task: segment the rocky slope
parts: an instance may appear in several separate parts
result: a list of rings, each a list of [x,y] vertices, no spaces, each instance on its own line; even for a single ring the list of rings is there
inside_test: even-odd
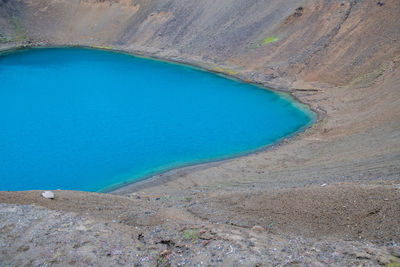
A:
[[[364,266],[385,265],[399,260],[400,186],[387,183],[373,185],[343,184],[311,187],[293,190],[254,192],[245,195],[224,193],[218,196],[208,192],[186,195],[152,195],[144,193],[135,193],[128,197],[68,191],[56,191],[54,201],[41,198],[39,191],[27,192],[2,192],[0,196],[0,203],[0,261],[4,265],[20,266],[65,265],[94,266],[169,266],[280,266],[286,265],[329,266]]]
[[[266,151],[236,159],[175,170],[113,192],[122,196],[57,191],[55,201],[41,199],[40,192],[0,192],[0,210],[0,264],[5,265],[69,264],[86,265],[140,264],[207,265],[354,265],[376,265],[399,261],[400,223],[399,199],[400,161],[400,2],[396,0],[375,1],[357,0],[295,0],[291,1],[269,0],[178,1],[171,0],[0,0],[0,50],[25,45],[80,45],[119,50],[192,64],[281,90],[289,91],[301,101],[310,105],[319,115],[319,122],[306,132]]]
[[[296,0],[290,1],[268,0],[259,1],[255,0],[246,1],[238,0],[184,2],[173,0],[157,0],[153,1],[135,0],[68,0],[49,1],[45,0],[30,1],[26,0],[9,1],[1,0],[0,5],[0,32],[4,37],[20,42],[40,42],[54,44],[68,44],[91,45],[110,47],[191,61],[205,62],[211,68],[223,65],[230,66],[226,72],[243,74],[257,80],[276,83],[282,80],[327,83],[335,85],[344,85],[367,73],[381,72],[392,58],[399,54],[400,23],[398,18],[400,4],[397,0],[384,1],[384,5],[378,5],[376,1],[337,0],[316,1]]]

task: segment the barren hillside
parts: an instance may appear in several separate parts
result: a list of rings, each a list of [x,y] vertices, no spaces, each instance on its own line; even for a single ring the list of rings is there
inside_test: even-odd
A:
[[[400,0],[291,0],[214,0],[191,1],[163,0],[0,0],[0,50],[24,46],[87,46],[121,51],[191,64],[280,90],[287,91],[316,111],[319,116],[318,122],[305,132],[265,151],[231,160],[174,170],[112,192],[121,196],[64,191],[56,191],[55,201],[41,199],[40,192],[0,192],[0,235],[0,265],[70,264],[83,265],[156,265],[291,265],[296,264],[313,266],[340,265],[374,265],[400,261],[400,204]]]

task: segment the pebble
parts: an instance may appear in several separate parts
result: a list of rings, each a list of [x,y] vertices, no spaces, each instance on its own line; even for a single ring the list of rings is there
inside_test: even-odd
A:
[[[367,253],[371,255],[374,255],[375,253],[371,248],[367,248],[365,249],[366,253]]]
[[[252,227],[251,231],[258,233],[264,233],[265,231],[265,230],[262,226],[256,225],[253,227]]]
[[[164,251],[160,253],[160,256],[164,257],[169,255],[170,253],[171,255],[171,251],[166,249],[165,251],[164,249]]]
[[[392,255],[396,257],[400,258],[400,247],[393,247],[389,249],[389,251],[391,254]]]
[[[41,194],[44,198],[49,199],[54,199],[54,193],[50,191],[46,191]]]
[[[210,244],[211,240],[206,240],[202,242],[202,246],[208,246],[206,245]]]
[[[377,262],[381,265],[385,265],[389,264],[392,260],[393,258],[391,256],[387,255],[381,255],[377,257]]]
[[[355,255],[356,258],[359,259],[370,259],[371,257],[368,253],[362,252],[356,252]]]
[[[19,247],[17,251],[20,252],[24,252],[29,250],[30,248],[30,246],[26,245],[22,245],[24,246]]]
[[[87,231],[87,228],[85,226],[81,225],[77,227],[76,226],[76,230],[81,231]]]
[[[313,262],[311,266],[316,267],[323,267],[327,265],[320,262],[316,261],[317,262]]]

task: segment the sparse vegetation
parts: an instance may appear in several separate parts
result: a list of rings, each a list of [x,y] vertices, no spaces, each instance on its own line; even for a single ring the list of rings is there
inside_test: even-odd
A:
[[[388,267],[400,267],[400,263],[396,261],[397,262],[392,262],[386,265]]]
[[[199,234],[197,229],[191,229],[186,231],[185,231],[184,235],[184,239],[186,240],[190,240],[194,243],[198,241],[199,237]]]
[[[270,43],[275,42],[279,40],[279,38],[275,36],[270,36],[266,38],[262,41],[262,45],[265,45]]]
[[[376,79],[382,75],[385,71],[387,67],[388,66],[382,65],[373,71],[369,73],[364,74],[352,80],[349,84],[352,87],[360,87],[365,86],[370,84]]]
[[[168,266],[167,261],[167,259],[165,257],[159,256],[157,260],[157,266]]]
[[[10,38],[6,37],[0,33],[0,43],[5,43],[10,41]]]
[[[109,50],[114,49],[114,47],[110,45],[106,46],[93,46],[93,48],[101,49],[105,50]]]
[[[25,41],[28,37],[27,32],[24,25],[23,24],[19,19],[15,18],[13,18],[12,22],[14,26],[14,30],[15,30],[13,38],[14,41],[19,42]]]
[[[260,41],[257,41],[257,43],[253,43],[250,48],[252,49],[256,49],[260,47],[261,46],[267,45],[267,44],[275,42],[279,40],[280,38],[276,36],[272,36],[274,35],[270,36],[269,36],[265,38]]]
[[[219,66],[214,66],[213,70],[220,73],[229,74],[227,75],[232,75],[232,76],[237,74],[237,72],[235,70],[227,68],[217,67]]]

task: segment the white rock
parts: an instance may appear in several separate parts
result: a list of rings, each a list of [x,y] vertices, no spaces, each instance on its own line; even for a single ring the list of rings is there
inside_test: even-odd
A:
[[[54,199],[54,193],[50,191],[46,191],[42,193],[42,196],[47,199]]]
[[[76,226],[76,230],[81,231],[87,231],[87,228],[85,226],[81,225],[77,227]]]

